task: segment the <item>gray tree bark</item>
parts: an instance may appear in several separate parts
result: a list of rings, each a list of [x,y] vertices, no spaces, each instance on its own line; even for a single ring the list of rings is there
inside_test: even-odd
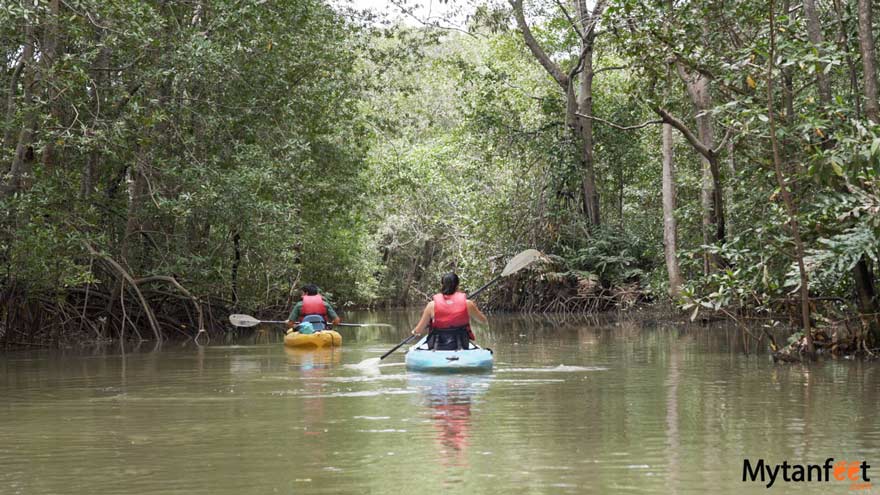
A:
[[[0,192],[4,195],[10,195],[22,190],[22,178],[28,173],[33,159],[33,155],[31,147],[36,119],[35,110],[30,107],[33,102],[33,88],[35,81],[34,59],[36,43],[34,26],[31,19],[24,26],[25,43],[20,62],[21,66],[20,71],[23,89],[22,94],[22,104],[25,108],[21,126],[16,143],[14,156],[10,165],[8,183],[4,184]]]
[[[803,5],[809,39],[819,53],[823,53],[824,36],[823,36],[820,22],[815,0],[803,0]],[[825,105],[830,104],[832,97],[831,88],[828,76],[824,72],[821,67],[817,67],[816,73],[818,90],[821,102]]]
[[[675,213],[676,194],[672,126],[666,123],[662,124],[662,188],[663,220],[663,237],[665,257],[669,282],[669,295],[675,299],[680,293],[682,282],[677,255],[677,229]]]
[[[872,9],[871,0],[858,0],[858,25],[859,43],[863,68],[863,82],[865,97],[865,114],[873,123],[880,123],[880,106],[878,106],[878,93],[876,69],[876,58],[875,43],[872,30]]]
[[[717,154],[713,153],[701,153],[702,170],[701,179],[702,231],[704,245],[709,245],[723,242],[726,236],[724,219],[721,180]],[[714,128],[708,112],[711,108],[711,96],[709,90],[709,79],[704,75],[687,71],[681,63],[676,66],[680,76],[685,85],[696,114],[697,132],[700,143],[707,149],[711,151],[714,147]],[[707,254],[704,258],[704,273],[708,274],[719,264],[718,260]]]
[[[573,22],[573,28],[577,30],[581,39],[580,90],[575,92],[574,79],[578,72],[574,70],[569,75],[549,57],[534,37],[524,15],[523,0],[509,0],[517,25],[530,52],[558,84],[566,97],[566,123],[571,127],[575,142],[579,143],[581,159],[582,189],[584,212],[590,224],[598,226],[601,222],[599,207],[599,195],[595,177],[593,150],[593,129],[591,119],[577,116],[579,114],[592,116],[592,87],[593,77],[592,56],[596,22],[604,8],[604,1],[598,1],[592,12],[588,11],[584,0],[576,0],[579,22]]]

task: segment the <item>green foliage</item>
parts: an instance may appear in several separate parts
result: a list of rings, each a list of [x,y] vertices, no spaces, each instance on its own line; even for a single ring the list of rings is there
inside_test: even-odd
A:
[[[562,255],[569,270],[579,272],[584,272],[597,275],[604,286],[612,286],[635,282],[640,282],[655,265],[643,240],[614,228],[600,228],[591,232],[589,238],[585,239],[580,243],[583,247],[575,248],[565,248]]]
[[[605,3],[593,52],[593,112],[593,151],[604,226],[597,228],[585,222],[580,147],[565,120],[567,98],[511,26],[508,7],[484,2],[468,21],[469,34],[344,15],[320,0],[181,2],[79,2],[9,4],[0,9],[0,101],[4,101],[0,249],[6,287],[21,285],[44,292],[93,284],[109,292],[116,275],[95,265],[87,244],[111,256],[137,277],[173,274],[199,297],[229,306],[276,307],[289,303],[292,286],[314,281],[339,304],[407,304],[435,291],[440,274],[456,269],[469,289],[492,277],[517,251],[534,247],[558,256],[551,275],[611,287],[636,282],[657,294],[664,293],[659,126],[645,125],[662,107],[695,131],[697,115],[681,74],[705,74],[712,104],[704,114],[713,124],[728,231],[725,241],[703,245],[702,159],[678,132],[674,142],[680,265],[684,277],[683,300],[687,309],[768,309],[800,284],[789,217],[771,161],[769,111],[774,111],[785,183],[792,192],[814,297],[853,298],[852,268],[860,260],[877,271],[880,241],[880,132],[852,102],[861,101],[856,22],[847,6],[820,5],[824,44],[813,46],[801,8],[777,13],[776,59],[768,70],[769,34],[766,2],[705,0],[672,3],[617,0]],[[526,1],[526,15],[544,52],[566,72],[579,67],[580,39],[558,1]],[[816,89],[818,75],[827,75],[833,95],[827,100]],[[775,82],[775,108],[768,110],[768,78]],[[705,274],[703,259],[709,253],[721,262]]]

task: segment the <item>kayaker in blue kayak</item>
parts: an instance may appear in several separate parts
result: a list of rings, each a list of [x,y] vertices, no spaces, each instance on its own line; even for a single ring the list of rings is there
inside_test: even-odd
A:
[[[295,305],[292,310],[286,323],[289,328],[295,328],[306,316],[315,315],[321,316],[325,322],[329,321],[334,325],[338,324],[342,321],[330,304],[319,294],[318,287],[314,284],[306,284],[302,289],[302,300]]]
[[[444,275],[441,280],[441,292],[433,296],[432,300],[426,306],[418,323],[412,331],[413,335],[421,335],[430,325],[430,331],[427,341],[428,349],[446,350],[469,349],[469,340],[476,340],[470,325],[470,319],[474,318],[485,324],[489,323],[487,317],[481,312],[473,301],[468,300],[464,292],[458,291],[459,283],[459,277],[451,272]]]

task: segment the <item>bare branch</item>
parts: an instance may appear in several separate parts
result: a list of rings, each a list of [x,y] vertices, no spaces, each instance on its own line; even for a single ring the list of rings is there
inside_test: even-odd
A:
[[[579,117],[584,118],[599,122],[620,130],[626,131],[640,129],[652,125],[665,123],[663,119],[658,119],[647,121],[637,125],[625,126],[597,117],[579,113],[575,113]]]
[[[594,69],[593,73],[596,74],[606,71],[619,70],[629,69],[631,67],[629,66],[610,66],[608,67],[604,67],[596,69]]]
[[[414,13],[413,8],[407,8],[403,2],[392,0],[390,3],[397,7],[401,12],[426,27],[444,30],[447,31],[456,31],[467,35],[475,39],[479,39],[479,37],[474,33],[464,29],[454,26],[447,26],[441,25],[437,20],[431,20],[431,15],[426,19],[422,19]]]

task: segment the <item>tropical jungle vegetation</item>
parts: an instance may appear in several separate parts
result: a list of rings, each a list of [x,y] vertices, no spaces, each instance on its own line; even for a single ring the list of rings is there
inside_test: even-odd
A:
[[[880,345],[880,302],[875,288],[880,267],[880,113],[877,82],[878,2],[870,0],[516,0],[460,4],[467,17],[422,19],[404,2],[395,5],[420,23],[395,20],[348,5],[314,0],[240,1],[234,0],[4,0],[0,5],[0,97],[2,112],[0,207],[0,341],[7,345],[136,338],[159,340],[221,330],[230,311],[282,315],[303,283],[316,282],[338,307],[421,304],[435,290],[440,273],[455,269],[470,289],[488,280],[519,250],[535,247],[546,254],[541,264],[487,293],[486,305],[502,310],[592,312],[650,301],[670,301],[692,318],[721,317],[792,325],[806,353],[825,343],[867,351]]]

